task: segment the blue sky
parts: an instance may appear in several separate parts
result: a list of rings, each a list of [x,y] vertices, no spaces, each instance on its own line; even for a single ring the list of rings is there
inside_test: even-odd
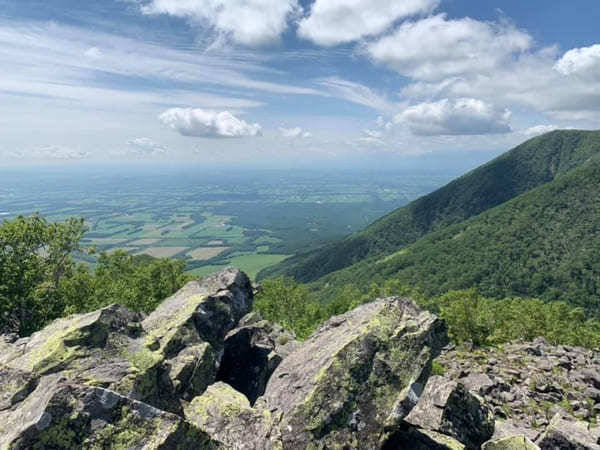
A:
[[[451,152],[504,150],[530,137],[557,128],[600,128],[600,4],[595,0],[580,0],[574,5],[563,1],[371,0],[0,0],[0,164],[142,163],[195,162],[210,164],[310,164],[402,158],[423,154],[438,155],[443,162]]]

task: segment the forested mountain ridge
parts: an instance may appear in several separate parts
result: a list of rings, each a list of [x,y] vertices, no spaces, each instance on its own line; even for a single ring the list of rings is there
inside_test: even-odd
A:
[[[399,251],[383,257],[372,257],[347,268],[325,276],[314,284],[322,296],[350,283],[381,282],[391,279],[417,287],[427,296],[438,295],[450,290],[476,287],[482,294],[497,298],[514,296],[537,297],[546,300],[563,300],[573,305],[584,307],[589,313],[598,314],[600,303],[600,234],[598,229],[600,222],[600,161],[594,160],[571,172],[503,204],[460,223],[433,232]]]
[[[505,202],[565,174],[600,155],[600,131],[558,130],[529,140],[486,164],[468,173],[445,186],[381,218],[362,231],[316,250],[290,258],[276,266],[262,272],[258,277],[263,278],[281,275],[289,275],[300,281],[309,282],[370,257],[385,256],[401,249],[429,233],[460,222]]]

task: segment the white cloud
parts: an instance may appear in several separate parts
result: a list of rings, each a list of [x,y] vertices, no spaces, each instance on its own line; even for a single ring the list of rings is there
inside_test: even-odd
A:
[[[324,46],[331,46],[358,40],[364,36],[375,35],[383,32],[399,19],[423,13],[429,13],[439,4],[439,0],[316,0],[311,9],[310,14],[299,22],[298,32],[299,36]]]
[[[497,23],[482,22],[468,18],[448,21],[444,13],[417,21],[404,23],[393,33],[367,45],[364,51],[377,63],[387,65],[402,75],[421,80],[434,81],[463,74],[491,72],[520,53],[530,49],[533,41],[530,35],[505,22]]]
[[[428,102],[415,105],[408,108],[394,117],[394,123],[405,125],[413,134],[430,136],[439,135],[476,135],[506,133],[512,131],[509,123],[510,111],[502,110],[480,100],[468,98],[454,100],[445,99],[435,102]]]
[[[137,138],[127,141],[127,145],[129,146],[129,153],[148,156],[165,154],[168,149],[164,146],[147,137],[143,137],[141,138]]]
[[[196,108],[172,108],[161,114],[159,118],[165,125],[185,136],[212,138],[236,138],[250,136],[258,136],[262,134],[262,128],[258,123],[250,124],[234,116],[228,111],[221,111],[221,112]]]
[[[37,147],[32,150],[31,154],[34,159],[77,160],[88,158],[91,153],[68,147],[52,145]]]
[[[575,75],[600,80],[600,44],[596,44],[588,47],[576,48],[567,51],[557,62],[554,67],[558,72],[564,75]]]
[[[520,131],[520,133],[528,137],[531,137],[547,133],[558,129],[559,127],[555,125],[538,125]]]
[[[149,4],[142,6],[142,11],[147,14],[165,14],[188,19],[195,23],[213,28],[219,33],[231,38],[236,43],[254,47],[276,42],[288,26],[288,20],[301,10],[296,0],[152,0]]]
[[[307,131],[304,131],[301,127],[287,128],[281,127],[278,129],[282,137],[291,139],[300,138],[308,138],[313,137],[313,134]]]
[[[390,101],[383,95],[377,93],[368,87],[354,82],[337,77],[330,77],[319,80],[319,84],[326,88],[331,95],[345,100],[354,103],[369,107],[376,110],[391,113],[398,110],[399,106]]]

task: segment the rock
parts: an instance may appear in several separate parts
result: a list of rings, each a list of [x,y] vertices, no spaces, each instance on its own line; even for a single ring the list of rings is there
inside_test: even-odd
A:
[[[250,281],[244,273],[236,269],[226,269],[199,281],[191,282],[171,297],[162,302],[142,323],[148,335],[146,339],[147,346],[153,351],[160,350],[166,358],[173,357],[186,346],[208,341],[216,349],[220,348],[226,334],[237,325],[238,321],[251,310],[253,302],[253,293]]]
[[[433,431],[420,429],[407,424],[403,428],[389,439],[382,448],[384,450],[464,450],[465,446],[451,437]]]
[[[274,324],[259,318],[253,312],[252,317],[241,321],[242,326],[229,332],[224,340],[224,352],[217,379],[229,384],[238,391],[246,395],[252,404],[264,393],[266,385],[271,375],[283,359],[300,346],[293,333],[283,329],[280,325]]]
[[[543,450],[559,449],[570,450],[599,450],[600,446],[599,442],[600,436],[600,431],[597,429],[593,430],[588,423],[572,420],[567,420],[558,414],[551,420],[549,425],[536,443]]]
[[[240,450],[263,450],[281,448],[280,436],[274,431],[272,416],[268,411],[251,408],[248,398],[225,383],[219,382],[209,386],[203,395],[195,398],[185,409],[185,416],[188,421],[209,434],[211,438],[223,445]]]
[[[497,440],[489,441],[483,444],[481,448],[483,450],[539,450],[539,447],[524,436],[522,435],[514,435],[516,436],[505,437]]]
[[[506,420],[496,420],[492,440],[497,440],[508,437],[522,435],[528,439],[532,441],[536,440],[540,433],[538,430],[533,429],[520,426],[514,423],[512,419]]]
[[[491,392],[495,385],[495,383],[485,374],[475,373],[459,380],[468,390],[480,395],[485,395]]]
[[[73,384],[58,375],[52,375],[43,378],[36,389],[14,410],[0,413],[0,448],[22,449],[43,448],[52,449],[99,448],[164,449],[210,449],[217,448],[217,444],[196,427],[186,422],[176,415],[159,410],[148,405],[122,396],[112,391],[100,388]]]
[[[201,393],[215,378],[223,338],[251,308],[253,299],[252,289],[248,278],[238,270],[227,269],[200,282],[192,282],[165,301],[146,319],[122,306],[112,305],[91,313],[75,315],[57,320],[30,337],[12,342],[3,341],[0,356],[0,410],[9,406],[32,391],[38,378],[48,374],[59,373],[74,383],[94,386],[112,390],[169,412],[182,413],[180,399],[188,400]]]
[[[478,449],[481,444],[492,437],[494,430],[494,420],[492,411],[479,396],[470,392],[459,382],[446,380],[440,376],[433,376],[429,380],[421,397],[415,407],[405,419],[406,422],[426,430],[431,430],[451,436],[471,449]]]
[[[169,376],[177,395],[184,400],[189,401],[198,395],[202,394],[211,382],[216,378],[219,361],[218,356],[212,346],[206,342],[186,348],[180,352],[173,358],[168,361],[169,372]]]
[[[335,447],[372,449],[380,447],[401,425],[401,421],[414,405],[429,374],[431,362],[447,342],[445,324],[430,313],[421,311],[409,298],[387,298],[363,305],[345,314],[331,318],[296,351],[283,360],[269,380],[264,396],[256,402],[259,407],[281,416],[280,427],[284,448]]]

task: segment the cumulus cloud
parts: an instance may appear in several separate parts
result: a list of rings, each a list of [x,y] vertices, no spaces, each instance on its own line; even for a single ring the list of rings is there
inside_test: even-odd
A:
[[[309,138],[313,136],[310,132],[304,130],[300,127],[289,128],[279,127],[279,131],[282,137],[287,138],[293,139],[298,138]]]
[[[596,44],[588,47],[576,48],[567,51],[556,63],[554,67],[558,72],[564,75],[575,75],[592,78],[600,80],[600,44]]]
[[[383,32],[399,19],[423,13],[429,13],[439,4],[439,0],[405,0],[401,1],[389,0],[316,0],[311,9],[310,14],[299,22],[298,32],[299,36],[324,46],[332,46],[357,40],[368,35],[376,35]]]
[[[185,18],[195,23],[212,28],[218,33],[231,39],[235,42],[243,45],[256,47],[271,43],[278,40],[280,36],[288,27],[288,20],[302,10],[296,0],[157,0],[153,0],[142,7],[142,12],[146,14],[167,14],[173,16]]]
[[[463,74],[489,72],[494,70],[516,54],[528,50],[532,45],[533,40],[530,35],[517,29],[512,25],[505,22],[497,23],[482,22],[469,18],[448,21],[444,13],[421,20],[404,23],[393,33],[369,44],[365,48],[366,53],[377,63],[386,65],[403,75],[419,80],[434,81]]]
[[[167,152],[167,148],[161,144],[158,143],[149,138],[145,137],[137,138],[127,141],[129,153],[148,156],[165,154]]]
[[[236,117],[228,111],[221,111],[205,110],[197,108],[172,108],[161,114],[159,118],[164,124],[184,136],[188,136],[210,138],[237,138],[249,136],[258,136],[262,134],[262,128],[258,123],[250,124]]]
[[[445,99],[435,102],[427,102],[411,106],[394,117],[394,123],[405,125],[413,134],[430,136],[439,135],[476,135],[506,133],[512,131],[509,122],[510,114],[509,110],[503,110],[477,99],[464,98],[453,100]]]

